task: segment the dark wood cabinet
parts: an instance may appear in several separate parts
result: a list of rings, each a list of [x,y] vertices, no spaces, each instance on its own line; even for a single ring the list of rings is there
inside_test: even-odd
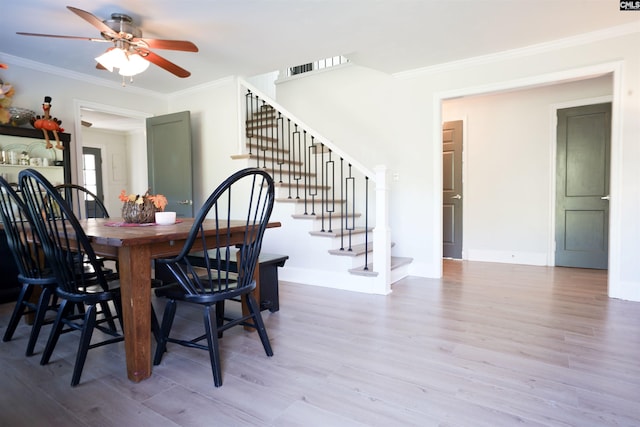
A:
[[[66,182],[71,182],[70,154],[71,146],[71,135],[67,133],[59,133],[59,138],[65,149],[52,152],[46,151],[42,130],[29,128],[6,126],[0,125],[0,151],[19,151],[24,150],[33,152],[34,156],[49,156],[51,161],[47,167],[31,165],[12,165],[0,162],[0,172],[11,182],[16,182],[19,171],[25,168],[32,168],[40,170],[46,177],[53,176]],[[17,279],[17,268],[7,243],[4,231],[0,229],[0,303],[16,300],[21,287]],[[49,138],[54,141],[53,134]],[[6,162],[7,158],[0,161]]]

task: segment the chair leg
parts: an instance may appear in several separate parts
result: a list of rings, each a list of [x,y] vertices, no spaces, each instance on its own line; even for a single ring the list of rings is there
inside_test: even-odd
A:
[[[160,331],[160,338],[157,343],[156,350],[153,362],[154,366],[160,364],[163,355],[166,350],[167,339],[169,335],[173,322],[175,316],[176,308],[176,300],[169,300],[166,304],[163,317],[162,324]]]
[[[212,322],[211,311],[211,306],[205,306],[203,312],[205,330],[207,339],[214,383],[215,387],[220,387],[222,384],[221,365],[220,361],[218,341],[217,320],[217,316],[215,312],[216,318],[216,322]]]
[[[114,321],[114,317],[109,306],[109,302],[100,302],[101,312],[103,315],[110,328],[115,331],[116,330],[116,326]]]
[[[252,315],[256,329],[260,338],[266,353],[269,357],[273,356],[273,353],[268,336],[261,314],[258,304],[255,299],[250,292],[247,296],[247,301],[250,313]]]
[[[117,296],[119,297],[113,299],[113,301],[114,307],[116,311],[116,316],[119,322],[121,330],[124,330],[123,322],[122,303],[120,296]],[[113,329],[115,332],[115,327]]]
[[[153,334],[157,344],[158,343],[159,343],[162,337],[160,328],[157,316],[154,308],[152,304],[151,309],[151,329]]]
[[[57,315],[52,328],[46,345],[41,358],[40,364],[44,365],[48,363],[54,349],[56,345],[64,325],[63,319],[65,319],[72,311],[75,305],[76,304],[69,304],[68,301],[63,299],[59,307]]]
[[[20,292],[3,338],[4,342],[10,341],[14,334],[18,324],[21,318],[25,313],[27,307],[25,303],[30,297],[32,293],[33,287],[32,285],[24,284]]]
[[[41,329],[44,323],[46,314],[50,306],[52,291],[51,287],[43,286],[41,294],[38,303],[31,332],[26,351],[26,356],[32,356],[34,352],[34,348]]]
[[[218,301],[216,304],[216,317],[215,315],[217,328],[221,328],[224,324],[225,306],[225,302],[223,299],[222,301]],[[219,330],[218,335],[219,339],[223,338],[223,332]]]
[[[78,345],[78,349],[71,384],[71,386],[76,386],[79,382],[85,362],[94,329],[96,325],[96,309],[95,305],[89,305],[85,313],[82,330],[80,341]]]

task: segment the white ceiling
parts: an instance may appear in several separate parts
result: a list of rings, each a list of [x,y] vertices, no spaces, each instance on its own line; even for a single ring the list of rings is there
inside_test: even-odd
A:
[[[151,38],[189,40],[199,47],[199,53],[155,50],[158,54],[190,71],[191,77],[180,79],[154,65],[137,77],[131,85],[161,93],[170,93],[233,75],[248,77],[336,55],[344,55],[352,62],[389,74],[532,45],[621,25],[635,23],[640,27],[640,12],[620,11],[617,0],[182,0],[77,0],[69,5],[85,10],[105,20],[113,13],[127,13],[143,29],[143,36]],[[96,69],[94,59],[110,45],[90,41],[19,36],[16,31],[88,37],[100,37],[96,29],[66,8],[64,3],[47,0],[16,0],[3,3],[0,30],[0,62],[8,62],[8,55],[111,81],[121,81],[118,75]]]

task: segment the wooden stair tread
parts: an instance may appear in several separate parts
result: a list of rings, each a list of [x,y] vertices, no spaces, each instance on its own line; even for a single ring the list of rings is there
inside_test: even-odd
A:
[[[277,143],[279,138],[275,137],[268,136],[253,134],[247,134],[246,137],[250,139],[254,139],[268,142],[273,143]],[[257,147],[258,147],[262,149],[265,147],[261,147],[260,144],[252,143],[247,143],[246,146]],[[287,152],[289,151],[282,148],[277,150]],[[268,150],[272,150],[272,148],[268,146]]]
[[[261,167],[261,169],[272,175],[276,184],[283,182],[283,181],[279,179],[279,175],[287,176],[291,175],[300,177],[297,179],[302,179],[305,177],[315,177],[315,174],[308,172],[302,172],[294,170],[288,171],[288,165],[279,165],[275,167]],[[290,178],[290,180],[295,180],[295,178]]]
[[[368,276],[375,277],[380,273],[373,271],[373,265],[374,264],[371,263],[367,264],[367,270],[365,270],[363,266],[351,269],[349,269],[349,273],[356,275]],[[413,258],[407,257],[391,257],[391,270],[410,264],[413,260]]]
[[[278,120],[275,110],[271,110],[273,111],[268,111],[253,113],[252,118],[245,120],[245,124],[253,124],[268,121],[274,121]]]
[[[277,123],[273,123],[273,124],[268,123],[266,124],[254,125],[245,127],[247,132],[262,129],[277,128]]]
[[[373,252],[373,242],[368,242],[367,244],[363,243],[354,245],[351,246],[351,250],[343,249],[332,249],[328,251],[330,254],[339,256],[356,257],[361,255],[367,252]],[[395,246],[395,243],[391,242],[391,247]]]
[[[292,187],[296,188],[295,187],[300,184],[292,183],[281,182],[277,182],[275,183],[276,187]],[[332,188],[329,186],[319,185],[317,186],[313,186],[314,189],[323,190],[327,190]]]
[[[244,159],[251,160],[263,160],[265,159],[265,155],[258,155],[254,154],[245,153],[243,154],[230,155],[233,160],[240,160]],[[302,162],[296,161],[291,161],[285,160],[284,164],[289,164],[298,166],[303,164]],[[266,161],[267,160],[270,161],[270,157],[266,157]]]
[[[309,213],[305,214],[303,213],[301,214],[291,214],[292,218],[306,220],[322,220],[323,218],[322,213],[314,213],[316,214]],[[334,212],[330,214],[332,219],[344,218],[345,216],[343,212]],[[358,218],[362,216],[359,212],[354,214],[346,214],[350,217],[358,217]],[[327,220],[329,219],[329,213],[324,213],[324,219]]]
[[[371,252],[373,249],[373,242],[369,242],[365,245],[364,243],[351,246],[351,250],[345,249],[332,249],[328,251],[330,254],[339,256],[356,257],[365,253],[366,252]]]
[[[276,198],[275,201],[281,203],[289,203],[304,204],[305,202],[308,204],[313,204],[311,203],[320,204],[324,200],[307,198],[306,201],[304,198],[286,197],[281,198]],[[329,200],[325,199],[324,202],[327,203],[333,203],[337,205],[345,203],[347,201],[344,199],[331,199]]]
[[[310,231],[309,234],[313,236],[326,237],[333,238],[341,236],[340,230],[336,231],[321,231],[318,230],[314,231]],[[351,234],[360,234],[373,231],[373,228],[356,227],[355,229],[351,231]],[[348,230],[343,232],[345,236],[349,234]]]

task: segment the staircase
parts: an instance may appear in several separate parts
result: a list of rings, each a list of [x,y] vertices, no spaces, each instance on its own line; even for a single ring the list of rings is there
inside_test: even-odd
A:
[[[283,108],[246,82],[241,82],[241,89],[244,93],[245,131],[245,152],[232,158],[246,161],[247,165],[265,169],[272,175],[276,184],[276,203],[271,218],[282,222],[281,229],[271,230],[270,238],[265,240],[263,251],[289,254],[289,261],[281,273],[280,279],[322,286],[329,286],[362,292],[385,294],[390,292],[392,283],[407,275],[411,258],[391,257],[391,243],[388,226],[387,179],[386,168],[379,166],[373,173],[337,151],[331,142],[319,135]]]

